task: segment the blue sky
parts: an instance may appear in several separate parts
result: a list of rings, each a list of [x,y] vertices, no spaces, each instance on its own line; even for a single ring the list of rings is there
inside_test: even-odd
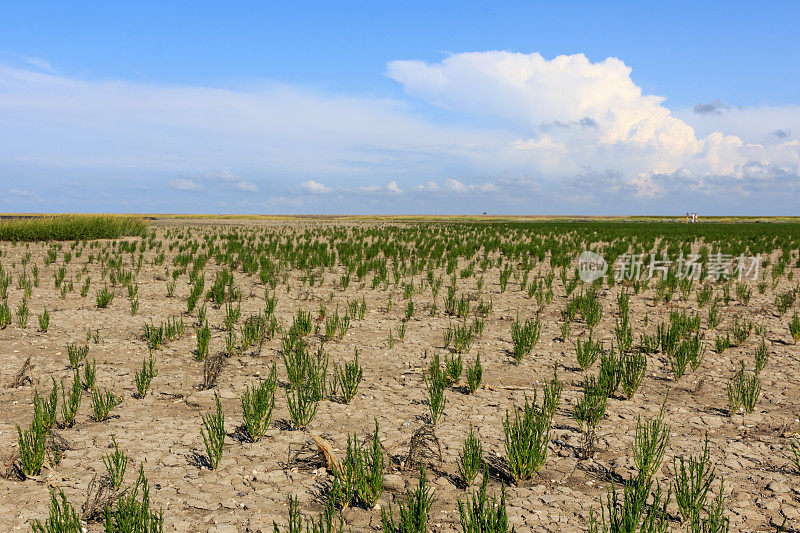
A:
[[[244,212],[249,213],[434,213],[561,214],[666,213],[698,210],[707,214],[796,214],[800,199],[800,39],[796,30],[800,3],[674,2],[468,3],[464,2],[338,3],[89,3],[79,4],[31,2],[6,6],[0,18],[0,181],[0,211]]]

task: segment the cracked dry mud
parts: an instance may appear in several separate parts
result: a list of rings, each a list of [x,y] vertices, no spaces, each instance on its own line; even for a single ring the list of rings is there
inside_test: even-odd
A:
[[[13,323],[0,332],[0,449],[7,467],[17,450],[17,425],[25,427],[31,419],[33,391],[50,392],[52,377],[70,384],[73,373],[67,369],[66,343],[85,341],[87,330],[99,330],[99,342],[89,341],[89,357],[97,360],[97,383],[124,398],[108,422],[90,420],[90,398],[85,394],[75,427],[55,430],[71,443],[59,464],[47,466],[38,479],[0,478],[0,531],[29,531],[31,519],[47,517],[50,487],[60,487],[79,510],[93,476],[106,471],[100,456],[108,452],[112,435],[133,460],[126,479],[131,482],[140,462],[150,482],[152,504],[163,509],[167,531],[271,531],[273,521],[286,525],[288,495],[296,495],[305,516],[322,510],[320,491],[329,475],[324,468],[308,471],[286,467],[289,450],[309,440],[306,433],[285,428],[288,415],[284,390],[278,388],[272,425],[260,442],[248,443],[228,437],[220,467],[214,471],[192,465],[192,453],[205,454],[200,431],[202,414],[212,410],[214,390],[220,394],[228,432],[240,424],[242,391],[277,362],[280,381],[286,381],[277,337],[263,344],[259,354],[230,356],[213,390],[199,391],[203,364],[194,360],[196,312],[185,316],[186,334],[155,352],[158,375],[145,399],[134,398],[134,373],[148,353],[142,326],[185,313],[189,288],[186,275],[179,277],[174,297],[166,298],[165,273],[175,253],[167,250],[163,267],[150,264],[157,252],[149,250],[137,279],[141,304],[137,316],[131,316],[125,290],[119,286],[109,308],[97,309],[93,292],[101,286],[101,266],[87,265],[93,288],[85,298],[74,291],[61,298],[52,281],[56,264],[44,267],[46,244],[2,245],[2,264],[16,279],[26,250],[39,265],[41,283],[30,300],[31,318],[25,330]],[[591,459],[579,458],[581,437],[571,411],[582,393],[583,372],[578,368],[572,341],[587,334],[580,320],[573,325],[570,342],[560,342],[560,311],[568,299],[557,275],[553,302],[543,308],[541,340],[518,366],[510,355],[512,320],[536,314],[537,305],[512,278],[505,293],[500,291],[497,267],[486,272],[483,295],[493,299],[493,313],[486,318],[484,332],[465,357],[465,366],[480,352],[484,368],[484,385],[474,396],[448,389],[445,411],[436,429],[445,463],[427,475],[436,494],[429,524],[433,531],[460,531],[456,501],[469,493],[455,484],[457,455],[471,423],[480,436],[487,460],[500,465],[504,454],[503,419],[507,409],[520,404],[550,377],[555,366],[564,385],[562,402],[554,417],[547,461],[533,480],[507,488],[508,517],[518,531],[584,531],[591,508],[598,512],[609,483],[634,473],[632,448],[637,417],[654,417],[669,392],[665,413],[672,432],[658,479],[668,486],[673,455],[699,453],[706,431],[718,476],[724,476],[727,511],[732,531],[774,531],[777,523],[800,527],[800,477],[782,454],[800,426],[800,351],[790,338],[787,325],[791,312],[778,317],[773,304],[775,293],[795,286],[784,278],[778,288],[754,293],[748,306],[734,300],[720,307],[720,332],[729,330],[734,317],[743,317],[765,326],[770,359],[761,376],[763,392],[753,414],[727,416],[725,387],[743,359],[750,369],[756,337],[719,355],[713,351],[714,332],[705,334],[706,356],[700,368],[676,382],[660,355],[649,355],[645,381],[631,400],[611,399],[598,431],[597,451]],[[325,343],[332,363],[351,359],[355,347],[365,374],[356,396],[349,405],[323,400],[309,430],[329,441],[337,454],[343,455],[349,434],[367,435],[379,421],[381,442],[391,455],[405,455],[411,434],[427,420],[423,374],[434,350],[442,351],[442,333],[453,320],[441,311],[430,317],[431,290],[414,295],[415,312],[402,339],[389,348],[386,337],[400,325],[404,310],[402,287],[372,289],[368,278],[343,290],[333,287],[344,271],[340,264],[324,274],[323,286],[303,286],[299,271],[289,272],[290,292],[279,282],[276,318],[287,328],[300,307],[315,312],[321,303],[343,311],[349,299],[366,298],[365,319],[353,321],[344,339]],[[653,305],[654,287],[630,297],[634,337],[668,320],[671,309],[697,310],[695,294],[685,301],[677,294],[670,305]],[[264,308],[264,285],[238,270],[234,282],[243,290],[242,317]],[[389,469],[379,507],[395,500],[415,484],[415,472]],[[618,287],[599,290],[604,312],[594,337],[612,342]],[[344,514],[346,526],[357,532],[379,529],[381,512],[350,507]],[[208,306],[212,351],[224,350],[223,310]],[[26,359],[31,357],[33,383],[10,389],[7,385]],[[306,231],[328,222],[267,223],[266,228]],[[48,333],[39,332],[35,317],[46,306],[52,317]],[[457,280],[459,292],[476,293],[475,278]],[[159,238],[187,221],[153,226]],[[8,305],[15,310],[23,291],[11,285]],[[68,278],[78,272],[86,256],[67,264]],[[202,233],[228,227],[205,223],[191,227]],[[206,268],[206,288],[218,266],[210,259]],[[500,481],[492,478],[489,491],[500,491]],[[98,532],[102,526],[92,522],[87,529]],[[386,311],[390,294],[395,306]],[[676,516],[674,499],[669,511]]]

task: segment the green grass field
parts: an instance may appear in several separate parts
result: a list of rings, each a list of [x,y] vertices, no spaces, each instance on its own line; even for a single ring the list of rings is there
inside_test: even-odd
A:
[[[57,240],[62,241],[84,239],[118,238],[124,236],[143,235],[147,227],[146,223],[141,217],[125,215],[79,215],[11,215],[3,216],[4,220],[0,221],[0,241],[24,242]]]

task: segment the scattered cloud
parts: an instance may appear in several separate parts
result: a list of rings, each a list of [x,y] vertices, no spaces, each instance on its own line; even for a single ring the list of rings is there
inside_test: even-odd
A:
[[[699,103],[695,105],[693,109],[694,113],[702,115],[711,114],[721,114],[725,111],[730,110],[730,106],[726,106],[719,100],[715,100],[710,102],[704,103]]]
[[[449,190],[454,192],[463,193],[467,192],[472,189],[458,180],[452,178],[445,180],[444,187]]]
[[[443,186],[445,190],[462,194],[475,192],[486,193],[497,192],[501,189],[492,181],[479,184],[466,184],[459,180],[451,178],[445,181]],[[437,191],[441,188],[433,182],[429,182],[429,191]]]
[[[0,51],[0,58],[14,64],[22,65],[26,68],[34,67],[36,70],[54,73],[55,71],[51,63],[47,60],[39,57],[15,53],[8,51]]]
[[[201,191],[205,188],[200,184],[191,179],[185,178],[179,178],[171,181],[169,184],[173,189],[181,191]]]
[[[302,198],[295,197],[275,196],[270,196],[267,201],[267,205],[287,205],[295,207],[303,206],[303,202]]]
[[[589,117],[585,117],[577,121],[570,121],[568,122],[557,120],[550,124],[542,124],[540,128],[543,131],[549,131],[555,128],[598,128],[599,124],[596,120]]]
[[[255,183],[243,181],[236,184],[236,188],[241,191],[248,192],[258,192],[259,190],[258,186]]]
[[[731,106],[725,113],[698,115],[691,108],[675,110],[674,115],[690,125],[695,131],[698,138],[704,138],[715,132],[721,132],[726,135],[738,137],[746,144],[753,144],[757,143],[774,145],[778,144],[782,145],[792,141],[792,132],[800,131],[800,105],[783,105],[781,106]],[[758,159],[770,157],[766,155]],[[782,132],[776,135],[778,131]]]
[[[375,193],[380,191],[381,187],[378,185],[361,185],[354,187],[341,187],[340,191],[345,193],[349,192],[353,192],[365,194]]]
[[[439,185],[433,181],[428,181],[427,183],[420,185],[419,185],[415,188],[420,191],[439,191],[440,189]]]
[[[23,197],[33,197],[34,193],[33,192],[29,190],[19,189],[13,188],[8,191],[11,195]]]
[[[631,67],[615,57],[593,62],[581,53],[548,59],[538,54],[490,51],[453,54],[434,62],[402,60],[388,62],[385,75],[401,84],[411,100],[327,94],[300,86],[270,82],[227,88],[88,79],[56,73],[48,63],[16,60],[29,66],[0,66],[0,170],[21,206],[25,197],[14,192],[32,189],[30,176],[49,176],[32,190],[50,191],[49,197],[68,199],[51,192],[79,177],[83,188],[105,183],[109,174],[116,176],[112,198],[125,198],[131,207],[146,206],[160,183],[178,191],[208,191],[202,196],[183,195],[188,202],[204,201],[211,209],[235,206],[320,210],[334,204],[356,211],[367,209],[440,211],[493,202],[495,207],[528,205],[527,211],[562,205],[553,198],[602,198],[612,211],[690,192],[717,190],[727,179],[732,188],[755,197],[781,196],[765,184],[779,184],[788,192],[800,178],[800,142],[791,132],[800,130],[800,106],[729,106],[717,100],[678,110],[668,109],[662,96],[646,94],[631,78]],[[444,120],[429,107],[448,108],[459,121]],[[179,194],[157,199],[166,211],[172,209]]]
[[[40,58],[32,56],[26,56],[22,58],[26,63],[43,70],[50,72],[55,72],[50,62]]]
[[[326,194],[331,193],[333,189],[321,183],[314,180],[309,180],[301,183],[301,188],[309,193],[317,195],[322,194]]]
[[[227,181],[235,181],[240,179],[240,176],[229,171],[224,169],[214,168],[206,174],[206,178]]]

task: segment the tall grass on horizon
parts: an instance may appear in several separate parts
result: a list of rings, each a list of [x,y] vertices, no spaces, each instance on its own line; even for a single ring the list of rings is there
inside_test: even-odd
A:
[[[82,239],[97,239],[108,238],[112,239],[127,236],[140,236],[145,234],[147,227],[146,223],[142,218],[135,216],[97,215],[55,215],[29,218],[17,218],[0,221],[0,241],[64,241]]]

